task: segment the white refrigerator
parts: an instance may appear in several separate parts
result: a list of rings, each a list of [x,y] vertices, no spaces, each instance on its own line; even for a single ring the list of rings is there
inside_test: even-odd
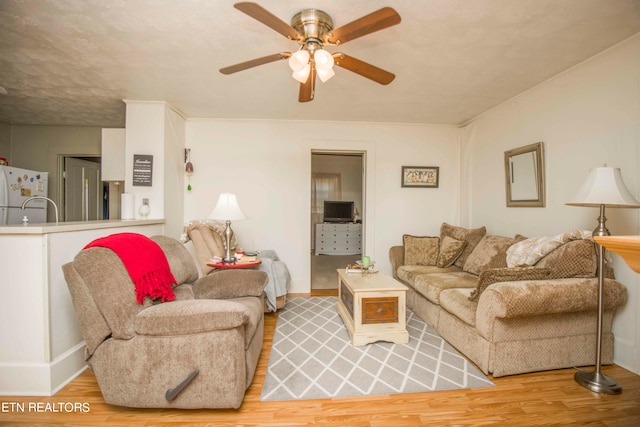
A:
[[[22,203],[29,197],[38,195],[47,197],[48,173],[6,166],[0,166],[0,224],[20,224],[24,216],[28,217],[30,223],[43,223],[47,222],[47,201],[43,199],[35,199],[29,202],[24,211],[21,208]]]

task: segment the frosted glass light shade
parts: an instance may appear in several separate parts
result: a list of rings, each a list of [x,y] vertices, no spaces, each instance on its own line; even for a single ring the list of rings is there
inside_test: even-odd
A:
[[[291,55],[288,60],[288,63],[293,72],[298,72],[302,70],[307,66],[309,62],[310,56],[309,52],[306,50],[299,50]]]
[[[334,65],[334,59],[332,55],[327,51],[323,49],[319,49],[314,52],[314,59],[317,70],[327,70],[325,71],[331,70]]]
[[[325,70],[318,68],[317,67],[316,72],[321,81],[324,83],[335,75],[335,71],[332,69]]]
[[[210,219],[226,221],[232,221],[245,219],[247,218],[241,210],[237,201],[236,195],[231,193],[221,193],[215,207],[208,217]]]
[[[629,191],[625,185],[622,179],[620,168],[616,168],[603,166],[591,169],[584,183],[572,201],[565,204],[575,206],[598,207],[603,204],[608,207],[623,208],[640,208],[640,204]]]
[[[293,78],[301,83],[306,83],[307,79],[308,80],[311,69],[310,65],[308,63],[306,66],[299,71],[295,71],[291,74]]]

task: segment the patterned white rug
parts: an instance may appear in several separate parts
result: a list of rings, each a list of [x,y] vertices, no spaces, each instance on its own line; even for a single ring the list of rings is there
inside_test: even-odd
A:
[[[379,342],[360,347],[352,347],[346,328],[336,310],[337,297],[292,297],[287,300],[286,307],[280,311],[276,326],[267,372],[260,400],[267,401],[328,398],[420,392],[495,386],[491,381],[411,311],[407,309],[407,327],[410,337],[409,344],[398,344]]]

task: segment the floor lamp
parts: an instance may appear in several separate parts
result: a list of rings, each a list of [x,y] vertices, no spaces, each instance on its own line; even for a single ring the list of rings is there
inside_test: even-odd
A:
[[[225,236],[225,244],[226,252],[223,261],[229,263],[235,262],[235,257],[231,256],[230,249],[233,232],[231,228],[231,221],[242,220],[247,218],[243,213],[240,208],[237,201],[236,195],[231,193],[221,193],[214,209],[207,218],[212,219],[226,221]]]
[[[590,207],[598,207],[600,211],[598,221],[598,226],[593,232],[593,236],[609,236],[610,232],[606,227],[605,207],[620,208],[640,208],[640,204],[627,189],[622,179],[620,169],[605,166],[592,169],[589,173],[585,182],[573,200],[565,204],[573,206]],[[609,394],[620,394],[623,390],[616,380],[602,373],[601,367],[602,334],[603,326],[604,298],[603,290],[604,286],[604,268],[605,250],[603,246],[597,245],[598,251],[598,294],[597,317],[597,339],[595,368],[593,372],[580,370],[575,373],[574,378],[577,383],[593,392]]]

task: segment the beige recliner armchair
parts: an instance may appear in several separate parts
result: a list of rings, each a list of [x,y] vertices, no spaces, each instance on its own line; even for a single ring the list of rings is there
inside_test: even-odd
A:
[[[241,406],[247,387],[251,384],[263,343],[263,297],[268,275],[259,271],[227,271],[198,279],[198,273],[192,258],[179,241],[163,236],[152,237],[164,251],[178,286],[174,288],[175,301],[158,303],[147,298],[142,305],[137,303],[134,285],[120,258],[110,249],[95,247],[81,251],[72,262],[64,265],[63,269],[86,345],[86,360],[96,377],[105,401],[111,404],[130,407],[165,408],[237,408]]]

